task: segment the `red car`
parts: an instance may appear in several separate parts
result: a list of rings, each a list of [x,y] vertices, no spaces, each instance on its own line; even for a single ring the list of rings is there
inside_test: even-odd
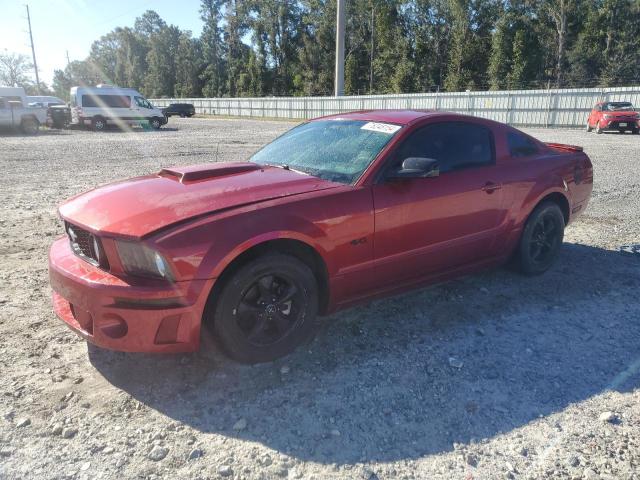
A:
[[[600,134],[604,131],[616,131],[623,133],[628,130],[635,134],[640,133],[640,115],[635,110],[631,102],[600,102],[595,105],[588,118],[586,130],[590,133],[594,128],[596,133]]]
[[[526,275],[545,272],[558,257],[565,226],[587,206],[593,183],[592,163],[580,147],[543,143],[511,127],[485,119],[449,113],[420,111],[363,111],[315,119],[295,127],[256,153],[248,162],[166,168],[155,174],[118,182],[77,196],[59,207],[67,235],[51,245],[49,267],[55,312],[66,324],[93,344],[114,350],[154,352],[182,352],[198,350],[202,324],[211,329],[226,353],[242,362],[262,362],[283,356],[313,336],[323,315],[365,300],[460,276],[513,259]]]

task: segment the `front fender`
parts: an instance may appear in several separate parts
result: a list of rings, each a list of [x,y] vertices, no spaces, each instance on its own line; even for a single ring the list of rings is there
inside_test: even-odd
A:
[[[284,200],[280,199],[258,204],[251,204],[187,222],[147,240],[175,266],[177,280],[205,279],[216,278],[236,258],[247,250],[270,240],[287,239],[298,241],[313,248],[323,260],[330,278],[355,270],[359,271],[372,260],[374,223],[371,192],[368,187],[356,188],[346,186],[340,189],[318,191]],[[354,246],[354,239],[363,241]]]
[[[278,239],[288,239],[300,241],[315,249],[325,261],[329,270],[328,253],[331,249],[327,238],[327,232],[310,221],[298,215],[287,213],[284,208],[273,210],[254,209],[243,212],[203,219],[197,222],[185,225],[156,239],[151,241],[155,248],[168,258],[175,267],[178,279],[206,279],[217,278],[234,259],[249,249],[267,241]]]
[[[272,240],[286,239],[289,240],[296,240],[309,246],[319,253],[326,266],[328,262],[328,255],[323,242],[319,241],[318,237],[313,237],[296,231],[288,230],[276,230],[262,233],[252,237],[239,244],[235,245],[224,254],[212,248],[202,261],[203,266],[202,273],[210,271],[209,277],[218,278],[227,267],[237,258],[245,252],[254,247]]]

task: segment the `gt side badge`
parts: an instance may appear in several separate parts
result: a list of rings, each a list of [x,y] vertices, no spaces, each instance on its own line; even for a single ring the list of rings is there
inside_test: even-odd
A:
[[[366,237],[362,237],[362,238],[352,240],[350,243],[351,245],[355,246],[366,243],[367,241]]]

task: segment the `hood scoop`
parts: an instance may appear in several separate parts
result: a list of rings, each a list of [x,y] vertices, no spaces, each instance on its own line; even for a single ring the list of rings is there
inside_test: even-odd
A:
[[[209,164],[180,167],[163,168],[158,174],[158,176],[175,180],[181,183],[187,183],[205,180],[213,178],[232,175],[261,169],[261,166],[250,162],[222,162]]]

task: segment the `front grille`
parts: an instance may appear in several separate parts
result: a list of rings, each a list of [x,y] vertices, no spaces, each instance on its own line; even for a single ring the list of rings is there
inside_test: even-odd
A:
[[[108,268],[108,263],[99,238],[87,231],[75,225],[65,222],[65,229],[69,238],[71,247],[75,254],[92,264],[104,268]],[[96,247],[95,243],[97,243],[97,251]],[[96,242],[93,241],[95,237]]]
[[[609,123],[609,125],[613,128],[618,128],[620,123],[625,123],[627,128],[633,128],[637,126],[637,120],[635,119],[627,119],[629,120],[623,119],[616,119],[616,120]]]

